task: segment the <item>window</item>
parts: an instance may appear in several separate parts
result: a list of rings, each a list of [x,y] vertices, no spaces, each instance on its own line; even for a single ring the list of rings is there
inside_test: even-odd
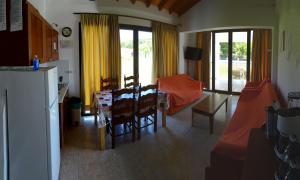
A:
[[[232,30],[228,31],[217,31],[213,32],[212,37],[212,58],[210,63],[211,69],[211,86],[210,86],[213,91],[218,91],[232,93],[239,93],[245,87],[246,83],[250,78],[251,56],[251,30]]]
[[[135,26],[121,25],[120,31],[121,51],[121,73],[122,79],[121,84],[124,88],[124,76],[133,76],[131,75],[139,76],[139,81],[143,86],[148,85],[152,83],[152,70],[153,62],[152,55],[153,57],[152,42],[152,29],[150,28]]]

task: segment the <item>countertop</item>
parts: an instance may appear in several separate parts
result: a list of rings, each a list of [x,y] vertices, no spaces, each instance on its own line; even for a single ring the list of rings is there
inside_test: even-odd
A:
[[[69,87],[69,86],[70,85],[66,84],[58,91],[59,97],[58,101],[59,99],[59,103],[63,103],[63,101],[68,91]]]

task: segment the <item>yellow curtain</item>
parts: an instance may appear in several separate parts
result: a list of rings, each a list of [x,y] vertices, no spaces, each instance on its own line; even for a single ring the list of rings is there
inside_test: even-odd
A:
[[[109,40],[108,42],[109,35],[108,16],[101,15],[87,14],[82,14],[81,17],[82,39],[82,65],[81,63],[82,69],[82,78],[81,76],[82,82],[82,96],[85,106],[90,106],[92,102],[92,96],[94,92],[100,90],[100,77],[107,78],[109,75],[108,60]]]
[[[110,15],[109,20],[109,40],[110,46],[109,50],[110,68],[110,77],[115,79],[116,77],[118,80],[119,87],[121,87],[121,56],[120,37],[119,24],[118,20],[118,16],[114,15]]]
[[[158,22],[152,22],[153,34],[153,81],[155,82],[157,78],[161,77],[172,76],[177,74],[178,66],[178,43],[179,43],[177,27],[175,26],[162,23]]]
[[[261,29],[257,30],[253,30],[253,38],[252,59],[252,66],[251,77],[251,81],[260,81],[264,79],[270,79],[271,75],[271,52],[269,51],[271,48],[271,30]]]
[[[210,71],[209,64],[211,49],[211,32],[200,32],[198,33],[197,34],[197,47],[202,49],[202,58],[201,60],[196,62],[195,69],[195,73],[194,78],[203,82],[205,87],[208,88],[209,88],[210,79],[209,74],[210,76]]]

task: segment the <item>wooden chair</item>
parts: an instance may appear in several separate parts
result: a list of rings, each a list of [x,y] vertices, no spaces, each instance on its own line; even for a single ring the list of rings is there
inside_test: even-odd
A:
[[[124,86],[125,88],[138,87],[139,85],[139,77],[137,76],[130,76],[128,77],[124,76]]]
[[[155,85],[150,85],[143,87],[140,86],[139,91],[139,96],[137,110],[136,114],[137,118],[135,122],[135,127],[137,130],[138,135],[138,139],[140,139],[141,135],[141,129],[149,126],[153,124],[154,124],[154,132],[157,132],[157,112],[158,106],[157,108],[158,92],[158,86],[157,84]],[[142,119],[145,119],[144,123],[145,123],[142,127],[141,123]]]
[[[101,77],[100,85],[100,89],[103,90],[109,90],[118,89],[118,79],[116,78],[105,78]]]
[[[135,96],[134,89],[123,89],[119,90],[113,90],[112,95],[111,119],[109,126],[110,132],[112,139],[112,148],[115,148],[115,137],[116,137],[132,133],[132,141],[135,141],[134,118],[135,120]],[[116,134],[116,128],[119,124],[120,125],[128,126],[128,128],[124,128],[123,132],[119,134]]]

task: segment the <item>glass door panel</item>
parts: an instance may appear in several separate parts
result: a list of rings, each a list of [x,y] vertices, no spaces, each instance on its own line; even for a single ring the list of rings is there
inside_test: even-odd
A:
[[[134,74],[134,45],[133,30],[127,30],[121,29],[120,32],[121,53],[121,87],[124,87],[124,75],[127,76],[133,76]]]
[[[235,92],[240,92],[244,88],[247,81],[247,32],[233,32],[232,35],[232,91]]]
[[[228,91],[228,67],[229,47],[229,33],[227,32],[217,33],[215,35],[215,81],[215,90],[226,91]]]
[[[152,44],[152,32],[139,31],[138,34],[139,40],[138,38],[139,44],[139,81],[142,85],[143,86],[148,85],[152,83],[152,72],[153,60],[152,55],[153,57]]]
[[[249,69],[250,73],[248,74],[250,74],[249,81],[251,81],[252,67],[252,55],[253,41],[253,29],[250,33],[250,68],[249,66],[250,70]]]

